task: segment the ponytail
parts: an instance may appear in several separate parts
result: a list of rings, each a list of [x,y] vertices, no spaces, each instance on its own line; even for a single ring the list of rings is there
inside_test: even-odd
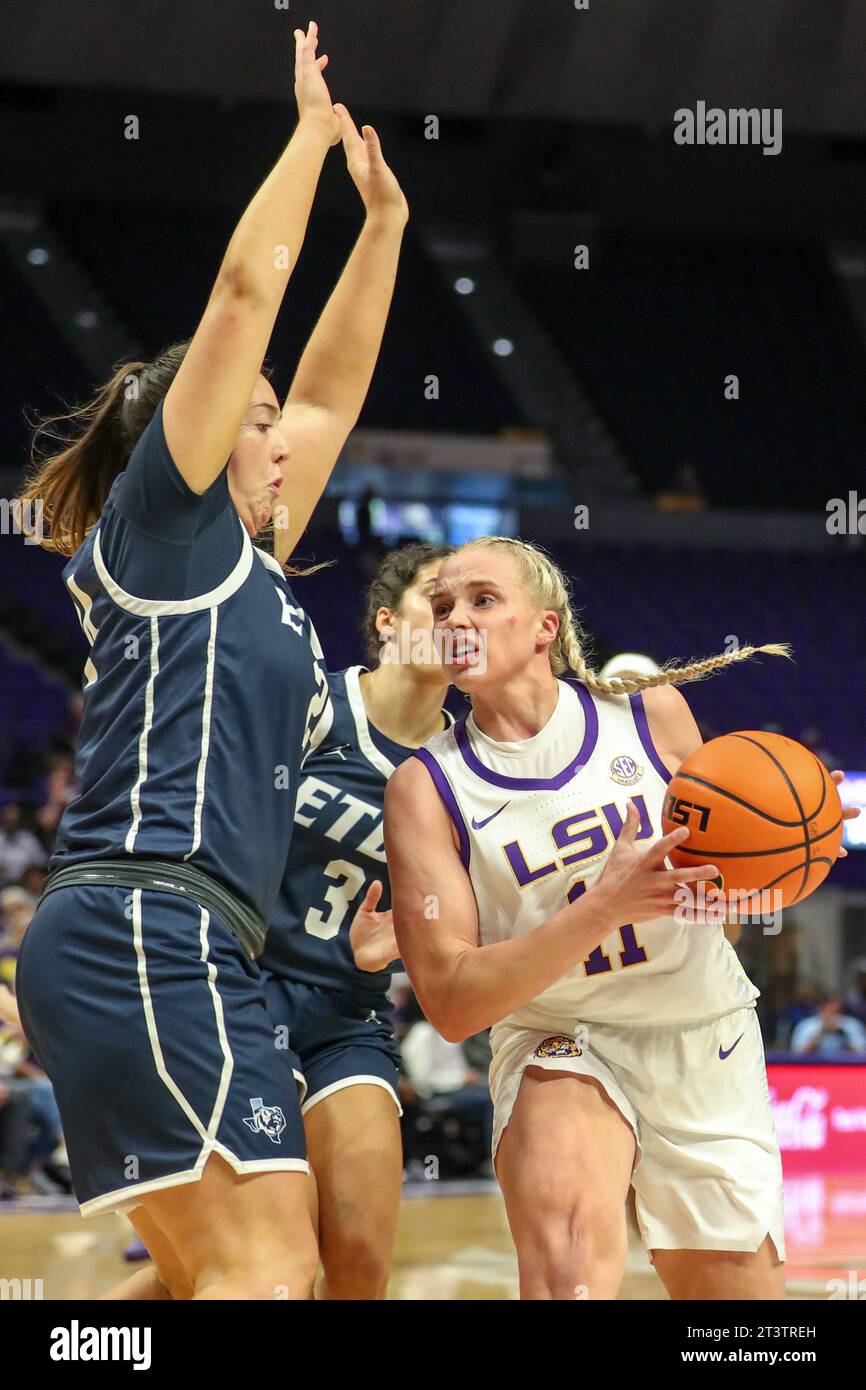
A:
[[[731,652],[692,661],[681,667],[669,662],[656,674],[602,678],[589,666],[586,656],[587,640],[574,614],[567,580],[560,568],[540,547],[514,538],[490,536],[470,542],[461,549],[490,548],[503,550],[512,555],[520,570],[526,590],[539,608],[554,610],[559,618],[559,630],[548,651],[552,672],[557,676],[570,669],[587,688],[594,693],[616,695],[629,694],[667,684],[675,685],[702,679],[728,666],[745,660],[758,653],[792,657],[789,644],[771,643],[756,647],[745,645]]]
[[[90,401],[63,414],[39,418],[34,434],[30,464],[20,498],[22,514],[31,515],[33,505],[39,517],[42,547],[66,555],[74,554],[100,516],[114,480],[125,467],[135,445],[170,387],[188,348],[188,340],[169,348],[150,363],[132,361],[118,365],[111,377]]]

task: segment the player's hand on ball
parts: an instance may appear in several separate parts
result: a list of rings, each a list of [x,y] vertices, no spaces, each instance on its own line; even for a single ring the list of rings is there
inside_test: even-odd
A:
[[[397,178],[385,161],[378,135],[372,126],[364,125],[360,134],[346,106],[338,102],[334,108],[341,132],[348,170],[363,200],[368,218],[374,218],[379,215],[394,219],[402,225],[407,222],[409,214],[408,205]]]
[[[615,926],[625,923],[636,923],[662,916],[674,916],[682,899],[680,885],[718,878],[719,869],[711,864],[673,869],[665,867],[665,859],[671,849],[687,840],[690,836],[687,827],[679,827],[656,842],[647,850],[637,849],[635,842],[640,823],[640,816],[634,803],[630,799],[625,822],[602,874],[590,891],[597,900],[605,918],[615,918]]]
[[[318,40],[318,25],[311,20],[306,33],[299,29],[294,30],[295,46],[295,94],[301,123],[320,125],[327,137],[331,146],[337,144],[341,137],[340,127],[323,74],[329,60],[327,55],[316,56]]]
[[[383,887],[381,881],[375,880],[371,884],[361,905],[355,915],[350,930],[350,942],[357,967],[362,971],[375,972],[383,970],[399,956],[391,911],[376,912],[376,905],[381,898]]]
[[[843,807],[842,817],[844,822],[858,817],[860,813],[860,807]],[[845,774],[841,771],[835,771],[830,774],[833,781],[837,787],[844,779]],[[841,843],[836,858],[847,857],[848,851]]]

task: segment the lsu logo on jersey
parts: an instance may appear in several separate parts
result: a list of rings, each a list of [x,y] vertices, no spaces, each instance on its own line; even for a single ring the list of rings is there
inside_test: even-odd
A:
[[[610,771],[611,778],[619,784],[628,786],[636,784],[643,777],[645,768],[639,765],[630,757],[626,755],[620,755],[611,760]]]
[[[579,1057],[583,1055],[582,1050],[574,1040],[564,1035],[554,1035],[547,1038],[537,1046],[532,1055],[539,1058],[558,1057]]]
[[[286,1127],[286,1119],[280,1106],[264,1106],[262,1098],[250,1098],[252,1117],[243,1117],[243,1123],[252,1130],[264,1133],[272,1143],[280,1144],[282,1134]]]

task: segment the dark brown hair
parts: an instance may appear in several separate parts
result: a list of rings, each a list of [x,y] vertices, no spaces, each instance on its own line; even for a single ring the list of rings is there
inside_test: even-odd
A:
[[[115,478],[125,468],[135,446],[173,382],[188,349],[190,339],[171,345],[150,362],[132,361],[116,365],[113,374],[90,401],[63,414],[37,419],[31,452],[31,462],[20,499],[22,505],[41,502],[42,546],[65,555],[73,555],[99,518]],[[325,567],[328,561],[301,570],[286,564],[282,569],[291,576],[305,576]],[[266,549],[273,550],[273,536],[270,523],[262,537]],[[265,362],[259,371],[270,380],[272,368]]]
[[[43,547],[67,555],[73,555],[101,514],[115,477],[124,469],[137,442],[172,383],[190,344],[188,340],[172,345],[150,362],[134,361],[117,364],[112,375],[89,401],[62,414],[37,419],[31,451],[31,460],[20,502],[42,504]]]
[[[377,611],[383,607],[393,611],[399,607],[406,591],[416,580],[419,572],[424,566],[437,559],[444,559],[454,551],[450,546],[438,546],[417,542],[405,545],[386,554],[367,590],[365,614],[362,625],[362,631],[365,638],[368,657],[374,662],[378,660],[381,642],[375,623]]]

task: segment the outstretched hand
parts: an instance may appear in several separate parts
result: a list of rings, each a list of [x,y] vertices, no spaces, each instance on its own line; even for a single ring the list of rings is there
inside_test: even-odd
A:
[[[363,901],[356,913],[350,929],[350,941],[356,965],[361,971],[374,972],[383,970],[399,956],[391,910],[379,912],[375,910],[383,891],[382,881],[374,880],[370,885]]]
[[[332,147],[341,139],[341,130],[323,74],[329,60],[327,55],[317,56],[318,27],[315,21],[310,21],[306,35],[302,29],[294,30],[295,46],[295,93],[301,122],[320,124]]]
[[[396,177],[384,159],[378,135],[372,126],[364,125],[360,134],[346,106],[338,102],[333,109],[340,128],[348,170],[363,200],[368,217],[381,213],[393,214],[404,226],[409,216],[408,204]]]

